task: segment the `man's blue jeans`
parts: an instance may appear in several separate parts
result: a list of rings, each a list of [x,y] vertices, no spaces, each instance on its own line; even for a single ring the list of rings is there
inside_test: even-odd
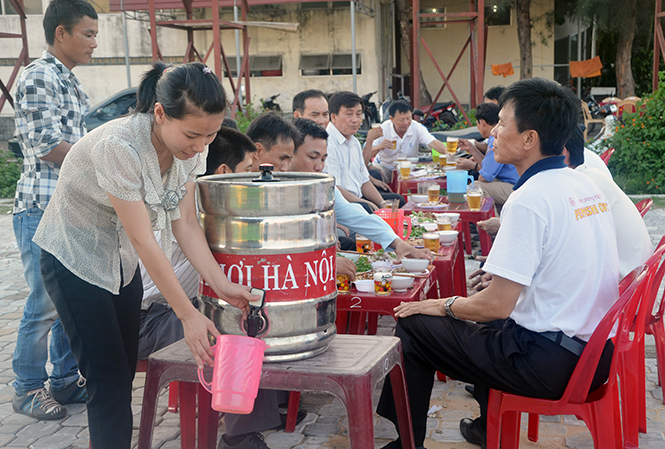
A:
[[[47,293],[43,284],[40,268],[41,249],[32,240],[43,214],[41,209],[35,207],[14,215],[13,220],[14,230],[23,265],[25,278],[30,290],[23,312],[18,332],[17,341],[12,363],[16,378],[13,385],[17,395],[22,395],[30,391],[44,387],[46,381],[49,377],[46,370],[48,355],[48,333],[51,332],[50,355],[53,368],[50,378],[51,389],[58,391],[63,389],[79,378],[77,363],[71,351],[68,339],[60,322],[54,305]]]

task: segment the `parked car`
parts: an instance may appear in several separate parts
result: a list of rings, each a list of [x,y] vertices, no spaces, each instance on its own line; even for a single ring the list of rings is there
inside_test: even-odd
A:
[[[88,132],[101,125],[109,121],[129,113],[135,108],[137,100],[136,97],[137,87],[132,87],[123,90],[109,97],[91,108],[85,119],[86,127]],[[20,147],[16,138],[9,140],[8,145],[10,150],[15,154],[17,158],[23,158]]]
[[[88,132],[109,121],[129,113],[135,108],[137,100],[136,97],[137,87],[133,87],[123,90],[109,97],[91,108],[85,119],[86,125]]]

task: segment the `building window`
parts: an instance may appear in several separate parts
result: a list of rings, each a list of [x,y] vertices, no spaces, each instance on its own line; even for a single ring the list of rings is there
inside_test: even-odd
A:
[[[446,18],[440,17],[421,17],[420,21],[422,25],[424,23],[433,24],[427,27],[447,28]],[[445,7],[424,7],[419,10],[421,15],[424,14],[443,14],[447,11]]]
[[[343,54],[317,54],[301,55],[299,67],[303,76],[319,76],[342,75],[352,75],[352,56],[349,52]],[[361,74],[361,53],[356,53],[356,70],[357,74]]]
[[[42,14],[42,5],[41,0],[24,0],[23,2],[26,15],[30,14],[35,15]],[[3,15],[17,15],[17,12],[12,3],[8,0],[2,0],[2,11],[1,11]]]
[[[282,76],[282,55],[252,55],[249,62],[250,70],[250,76],[255,77],[275,77]],[[234,54],[233,56],[227,56],[227,61],[231,72],[231,76],[236,77],[237,75],[236,58]],[[223,67],[226,76],[228,76],[225,67]]]
[[[503,7],[496,3],[491,3],[485,6],[485,21],[486,25],[491,26],[511,26],[511,8],[508,6]]]

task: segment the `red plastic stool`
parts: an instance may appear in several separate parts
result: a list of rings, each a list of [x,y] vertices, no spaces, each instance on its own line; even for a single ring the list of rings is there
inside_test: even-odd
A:
[[[260,388],[294,391],[326,392],[339,398],[347,410],[349,426],[349,449],[365,449],[374,446],[372,392],[378,382],[389,374],[396,406],[403,447],[413,449],[414,444],[406,384],[402,367],[401,342],[397,337],[375,336],[336,335],[325,353],[310,359],[278,363],[263,363]],[[151,444],[159,392],[169,381],[181,381],[181,393],[183,386],[198,382],[196,365],[184,341],[179,341],[153,354],[149,357],[139,433],[138,449],[149,449]],[[199,448],[204,447],[201,443],[203,435],[207,443],[216,441],[217,425],[209,415],[199,416],[198,426]],[[207,378],[211,375],[211,368],[205,367]],[[199,400],[199,414],[203,410]]]

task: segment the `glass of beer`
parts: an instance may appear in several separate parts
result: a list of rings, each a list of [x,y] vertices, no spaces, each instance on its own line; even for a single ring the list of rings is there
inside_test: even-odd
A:
[[[435,233],[427,233],[423,235],[424,247],[430,250],[435,253],[438,252],[440,243],[439,235]]]
[[[432,183],[428,185],[427,193],[428,195],[428,201],[431,203],[438,203],[439,199],[440,189],[439,185],[435,183]]]
[[[411,162],[407,161],[401,161],[400,164],[400,174],[402,178],[407,179],[410,177],[411,167]]]
[[[371,244],[370,240],[366,237],[359,234],[356,234],[356,251],[359,253],[367,253],[371,252]]]
[[[469,210],[475,211],[480,210],[482,201],[482,197],[483,193],[481,188],[477,185],[472,184],[467,187],[467,201]]]
[[[389,148],[387,149],[392,150],[396,150],[397,146],[397,141],[395,140],[387,140],[390,144]]]
[[[446,168],[450,169],[454,169],[456,168],[456,164],[457,156],[455,153],[448,153],[445,158],[446,162]]]
[[[452,154],[456,152],[457,151],[458,143],[458,138],[456,137],[447,137],[446,146],[447,144],[447,152]]]
[[[391,284],[392,280],[392,274],[389,272],[379,272],[374,274],[374,280],[375,294],[380,295],[388,295],[392,292],[392,288]]]
[[[438,217],[437,218],[437,227],[438,231],[447,231],[452,230],[452,225],[450,217],[446,216],[440,216]]]

